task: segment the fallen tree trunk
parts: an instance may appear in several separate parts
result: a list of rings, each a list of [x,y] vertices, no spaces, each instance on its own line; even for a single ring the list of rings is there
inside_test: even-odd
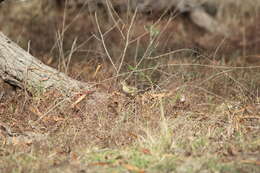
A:
[[[12,85],[29,90],[33,89],[38,88],[46,90],[54,89],[59,91],[65,95],[70,96],[74,94],[79,93],[82,91],[89,91],[91,94],[91,98],[87,101],[93,104],[97,103],[101,100],[106,100],[108,95],[106,93],[99,91],[93,86],[87,83],[81,82],[71,78],[64,74],[65,73],[60,72],[53,68],[46,65],[21,48],[2,33],[0,31],[0,77],[6,82]]]

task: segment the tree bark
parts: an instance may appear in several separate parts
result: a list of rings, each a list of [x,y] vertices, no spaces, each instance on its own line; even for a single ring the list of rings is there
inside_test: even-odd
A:
[[[65,73],[60,72],[53,68],[46,65],[21,48],[2,33],[0,31],[0,77],[6,82],[15,86],[29,90],[33,88],[39,88],[44,90],[55,89],[61,92],[65,95],[70,95],[84,91],[89,91],[91,94],[91,98],[89,99],[89,103],[96,103],[100,100],[104,100],[107,98],[108,94],[97,90],[94,86],[87,83],[81,82],[71,78],[64,74]]]

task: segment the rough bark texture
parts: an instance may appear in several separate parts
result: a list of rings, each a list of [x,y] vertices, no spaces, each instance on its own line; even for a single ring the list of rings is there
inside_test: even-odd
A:
[[[19,87],[29,89],[34,88],[47,89],[55,89],[60,91],[66,95],[70,95],[74,93],[78,93],[83,90],[84,91],[91,91],[91,99],[89,99],[89,103],[95,103],[100,100],[103,100],[107,98],[107,94],[102,92],[98,92],[96,88],[87,83],[81,82],[73,79],[51,67],[47,66],[27,52],[21,48],[2,33],[0,31],[0,77],[6,82]]]

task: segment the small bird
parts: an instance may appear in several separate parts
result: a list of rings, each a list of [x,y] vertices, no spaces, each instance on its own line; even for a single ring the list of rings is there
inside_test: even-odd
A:
[[[138,93],[138,89],[136,87],[130,86],[125,82],[127,81],[121,81],[120,84],[121,82],[123,92],[132,96],[136,95]]]

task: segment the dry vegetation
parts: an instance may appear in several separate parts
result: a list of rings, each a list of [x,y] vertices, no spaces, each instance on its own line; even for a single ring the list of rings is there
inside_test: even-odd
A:
[[[33,94],[1,82],[0,101],[0,172],[145,172],[215,172],[256,172],[260,172],[260,101],[259,97],[260,75],[260,26],[259,13],[260,3],[256,0],[244,1],[222,1],[218,3],[219,11],[217,18],[230,28],[232,34],[228,37],[207,33],[194,25],[183,15],[178,14],[161,16],[157,14],[144,15],[131,12],[118,15],[112,10],[109,15],[101,11],[91,14],[83,9],[61,9],[41,3],[17,2],[13,1],[0,5],[0,29],[17,43],[47,64],[56,68],[79,80],[92,83],[112,95],[108,105],[98,105],[91,111],[84,105],[90,95],[82,93],[72,98],[65,98],[57,91],[44,92],[39,88],[34,88]],[[122,80],[138,89],[133,93],[124,92],[130,87],[121,85]]]

